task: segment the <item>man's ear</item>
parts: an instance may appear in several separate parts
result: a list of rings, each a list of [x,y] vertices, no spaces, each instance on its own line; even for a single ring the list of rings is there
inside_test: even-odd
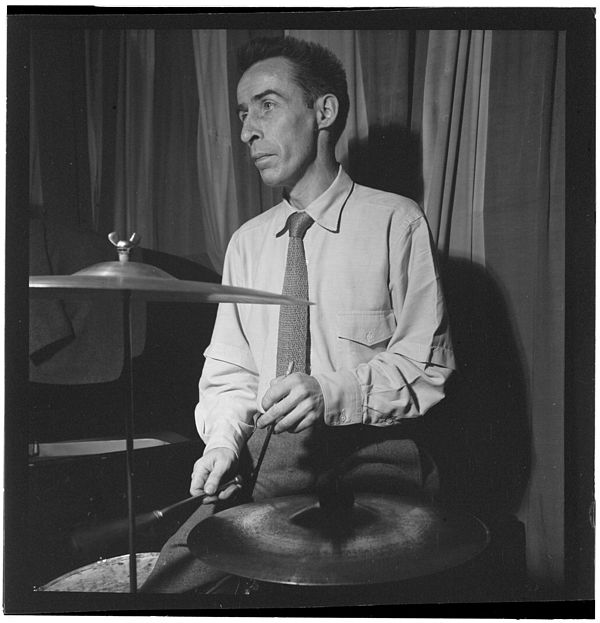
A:
[[[315,107],[317,115],[317,125],[318,129],[322,129],[331,128],[338,115],[339,107],[339,103],[337,97],[333,94],[326,94],[318,98]]]

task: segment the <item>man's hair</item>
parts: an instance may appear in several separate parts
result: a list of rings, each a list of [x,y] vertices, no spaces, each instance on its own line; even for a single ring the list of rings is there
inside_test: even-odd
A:
[[[306,105],[312,108],[319,97],[328,93],[332,93],[337,97],[339,104],[338,116],[331,127],[331,134],[335,145],[345,127],[349,108],[349,98],[345,71],[339,59],[328,49],[316,43],[304,41],[291,37],[262,37],[251,40],[238,49],[238,60],[240,71],[244,72],[257,62],[276,57],[283,57],[290,61],[294,68],[294,81],[304,91]]]

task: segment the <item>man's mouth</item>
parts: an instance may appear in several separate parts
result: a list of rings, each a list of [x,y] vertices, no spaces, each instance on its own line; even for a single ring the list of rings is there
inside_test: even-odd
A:
[[[259,167],[262,165],[267,163],[268,159],[272,157],[273,155],[274,154],[264,153],[260,153],[252,156],[255,166]]]

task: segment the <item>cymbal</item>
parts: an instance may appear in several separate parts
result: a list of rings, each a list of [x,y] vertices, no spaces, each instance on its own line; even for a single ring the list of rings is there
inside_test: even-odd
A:
[[[290,305],[288,304],[311,305],[309,301],[263,291],[204,282],[180,280],[153,266],[138,262],[113,261],[100,263],[79,271],[71,275],[55,275],[29,276],[30,296],[34,298],[79,298],[93,296],[115,297],[129,291],[133,300],[154,301],[216,303],[224,302]]]
[[[404,580],[437,573],[464,563],[478,555],[488,544],[489,534],[484,524],[472,515],[448,511],[413,500],[392,495],[356,493],[353,507],[336,514],[322,509],[314,496],[305,495],[277,498],[226,509],[200,522],[189,534],[188,545],[195,556],[212,567],[234,575],[275,583],[302,585],[367,585]]]

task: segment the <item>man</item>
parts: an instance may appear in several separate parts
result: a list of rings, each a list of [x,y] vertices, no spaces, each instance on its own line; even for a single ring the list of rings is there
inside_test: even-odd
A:
[[[193,558],[186,545],[187,533],[213,510],[212,502],[231,499],[238,486],[230,486],[216,495],[217,487],[241,470],[246,448],[255,464],[269,426],[275,426],[254,491],[254,500],[315,490],[321,476],[336,472],[356,489],[398,492],[431,491],[435,486],[435,471],[407,436],[404,421],[421,415],[443,398],[444,385],[454,366],[446,315],[426,220],[417,205],[406,198],[356,185],[335,160],[334,147],[345,125],[349,107],[345,73],[338,59],[323,47],[291,38],[253,40],[239,52],[242,74],[237,93],[242,138],[265,184],[284,188],[284,201],[243,225],[231,238],[225,261],[223,283],[269,291],[280,291],[287,278],[286,257],[293,238],[300,238],[307,271],[308,297],[315,305],[308,310],[306,361],[294,361],[296,371],[284,376],[280,353],[286,334],[278,306],[221,304],[200,382],[200,399],[195,413],[198,430],[207,447],[192,471],[191,494],[209,493],[200,508],[167,543],[144,590],[160,592],[183,591],[209,586],[222,575]],[[301,234],[292,233],[296,219],[303,219],[310,216]]]

